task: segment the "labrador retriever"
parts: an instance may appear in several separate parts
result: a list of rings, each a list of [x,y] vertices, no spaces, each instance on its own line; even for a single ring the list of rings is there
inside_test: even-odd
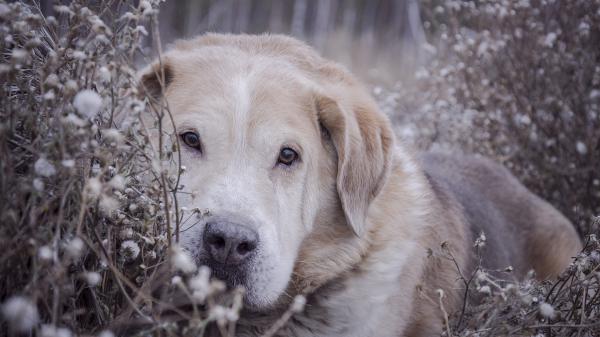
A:
[[[193,256],[197,264],[210,266],[214,275],[230,285],[246,287],[245,310],[237,333],[242,336],[258,335],[277,319],[296,294],[307,295],[306,308],[278,332],[282,336],[433,336],[442,332],[442,313],[436,300],[441,293],[446,311],[458,310],[462,293],[458,269],[467,274],[474,269],[473,240],[483,232],[487,238],[482,258],[485,268],[498,269],[513,266],[515,278],[534,270],[539,278],[553,277],[569,264],[582,245],[571,223],[557,210],[525,188],[503,166],[479,157],[439,153],[414,154],[395,140],[390,122],[362,84],[340,65],[322,58],[309,46],[293,38],[277,35],[233,35],[207,34],[194,39],[177,42],[164,56],[141,72],[141,88],[158,101],[167,101],[175,123],[171,127],[179,136],[182,163],[187,169],[180,179],[185,191],[178,202],[186,207],[208,210],[193,227],[181,233],[180,244]],[[457,265],[444,258],[450,252]]]

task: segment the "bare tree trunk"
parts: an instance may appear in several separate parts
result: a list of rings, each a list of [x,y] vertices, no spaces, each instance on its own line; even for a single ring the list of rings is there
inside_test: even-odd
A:
[[[319,50],[323,50],[328,31],[328,24],[330,17],[331,4],[331,0],[319,0],[317,4],[317,9],[315,25],[313,35],[315,45]]]
[[[273,32],[284,32],[284,20],[285,8],[283,0],[272,0],[269,24],[269,30]]]
[[[216,30],[221,19],[224,11],[224,6],[226,5],[226,1],[216,1],[212,2],[209,8],[207,15],[207,25],[206,29],[211,30]]]
[[[330,32],[336,28],[337,24],[336,20],[339,6],[339,0],[331,0],[330,7],[330,12],[328,20],[327,29],[328,32]],[[351,2],[350,0],[349,3]]]
[[[406,0],[392,2],[392,16],[388,25],[386,34],[385,38],[389,41],[394,43],[398,43],[404,40],[407,32],[407,7],[408,5]]]
[[[237,17],[233,31],[240,32],[246,32],[250,29],[251,13],[251,8],[252,2],[249,0],[236,1],[237,7]]]
[[[293,10],[293,14],[291,26],[291,32],[293,36],[299,37],[303,37],[304,35],[305,22],[307,10],[307,0],[295,0]]]
[[[173,5],[178,6],[184,6],[185,10],[183,14],[184,25],[182,34],[185,36],[189,36],[195,33],[195,29],[197,28],[197,23],[201,17],[201,13],[202,1],[181,1]]]
[[[217,30],[225,32],[229,32],[233,31],[234,27],[235,11],[235,0],[218,0],[224,3],[224,10],[222,14],[223,16],[221,25],[217,26]]]
[[[362,20],[361,27],[361,44],[364,50],[372,50],[374,45],[375,31],[375,26],[377,14],[377,8],[379,4],[379,0],[371,0],[366,2],[364,13]]]
[[[251,0],[246,0],[253,4],[250,9],[252,20],[249,28],[251,32],[255,33],[259,33],[269,31],[271,16],[271,7],[274,2],[280,2],[285,0],[259,0],[255,1]]]
[[[365,7],[364,14],[362,19],[361,30],[361,35],[365,35],[372,34],[374,30],[378,4],[379,4],[379,0],[373,0],[371,1],[367,1]]]
[[[408,0],[408,19],[411,35],[417,47],[421,47],[426,42],[426,37],[420,15],[419,4],[418,0]]]
[[[354,36],[356,26],[357,16],[357,11],[356,4],[354,0],[345,0],[343,8],[342,29],[347,32]]]
[[[183,19],[181,14],[177,10],[175,2],[168,2],[161,4],[158,23],[162,42],[168,43],[176,38],[184,35],[185,26],[184,28],[185,19]],[[150,44],[153,45],[153,39],[150,39]]]

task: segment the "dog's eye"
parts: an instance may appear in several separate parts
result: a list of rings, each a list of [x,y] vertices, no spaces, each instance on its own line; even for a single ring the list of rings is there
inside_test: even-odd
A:
[[[182,134],[181,133],[181,138],[184,143],[188,146],[194,148],[198,150],[201,150],[201,145],[200,136],[195,132],[186,132]]]
[[[281,149],[278,159],[278,164],[282,164],[287,166],[291,166],[298,158],[299,156],[297,152],[290,148],[285,148]]]

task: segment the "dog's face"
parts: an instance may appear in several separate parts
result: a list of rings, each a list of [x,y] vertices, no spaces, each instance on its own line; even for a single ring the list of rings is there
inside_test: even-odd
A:
[[[206,215],[193,217],[182,226],[181,243],[200,263],[208,265],[216,276],[232,285],[241,284],[247,289],[247,302],[259,307],[274,302],[287,286],[300,243],[311,229],[321,184],[318,168],[319,159],[324,157],[318,122],[311,114],[312,107],[294,78],[288,78],[277,69],[265,64],[236,59],[212,59],[207,67],[200,66],[184,78],[174,78],[174,85],[178,85],[167,97],[175,122],[181,148],[182,163],[187,169],[180,179],[185,191],[194,194],[180,194],[181,204],[189,209],[198,208]]]
[[[180,243],[195,259],[198,264],[209,266],[215,276],[232,286],[240,285],[246,288],[246,305],[255,309],[268,308],[282,298],[298,265],[298,257],[306,240],[315,234],[328,214],[342,214],[344,226],[351,236],[363,234],[368,204],[381,187],[388,168],[386,149],[391,141],[389,130],[382,131],[379,119],[365,117],[363,126],[356,119],[359,114],[344,112],[340,102],[324,94],[315,76],[285,57],[255,53],[233,45],[227,45],[228,37],[219,37],[226,45],[194,42],[198,45],[191,49],[175,50],[167,55],[165,66],[166,89],[160,96],[165,99],[173,116],[175,133],[180,145],[181,162],[185,169],[181,177],[182,193],[178,195],[179,205],[189,209],[180,226]],[[142,84],[149,92],[156,87],[155,64],[142,75]],[[246,41],[251,49],[257,41]]]

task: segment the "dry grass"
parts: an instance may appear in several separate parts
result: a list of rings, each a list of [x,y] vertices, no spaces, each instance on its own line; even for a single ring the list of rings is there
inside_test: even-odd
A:
[[[147,54],[161,53],[142,49],[141,39],[151,39],[154,46],[160,46],[155,1],[128,2],[99,1],[92,6],[76,0],[68,6],[56,6],[57,17],[44,17],[34,5],[0,3],[0,40],[2,63],[0,67],[0,242],[0,301],[2,305],[0,336],[34,335],[44,336],[97,335],[104,337],[121,334],[201,336],[210,330],[219,335],[233,335],[241,307],[242,289],[228,291],[204,269],[198,270],[176,243],[180,227],[199,212],[178,207],[180,165],[177,139],[162,130],[171,121],[167,105],[145,96],[136,83],[135,61],[147,62]],[[590,215],[599,213],[598,170],[600,138],[598,116],[600,75],[598,43],[600,22],[599,2],[580,0],[556,9],[552,3],[534,15],[541,2],[531,2],[529,7],[515,8],[515,15],[500,16],[482,9],[495,3],[448,2],[432,5],[429,27],[442,37],[430,67],[420,71],[418,87],[375,90],[382,106],[388,113],[415,110],[396,117],[403,125],[399,134],[424,149],[434,146],[457,147],[490,155],[505,163],[535,190],[550,199],[574,220],[582,233],[596,232],[599,224],[590,222]],[[598,336],[600,313],[600,248],[596,235],[586,238],[586,248],[558,281],[539,283],[532,279],[509,283],[510,272],[482,271],[463,277],[467,291],[464,311],[449,314],[445,336],[533,335]],[[300,308],[301,298],[267,334],[271,334]],[[524,30],[536,18],[547,20],[543,28]],[[161,135],[156,145],[149,142],[150,129]],[[538,43],[537,54],[521,46]],[[494,19],[498,30],[484,32]],[[521,28],[519,41],[509,33]],[[517,2],[497,2],[508,9]],[[581,22],[590,23],[582,32]]]

